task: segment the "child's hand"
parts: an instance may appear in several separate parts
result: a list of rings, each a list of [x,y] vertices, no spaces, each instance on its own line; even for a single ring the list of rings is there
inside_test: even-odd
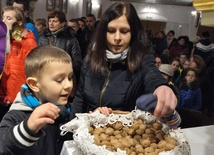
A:
[[[55,120],[59,115],[59,108],[55,105],[51,103],[46,103],[38,107],[33,111],[28,120],[27,125],[30,130],[36,133],[38,133],[41,128],[45,125],[48,124],[53,124]]]
[[[99,110],[100,113],[106,115],[107,116],[112,113],[112,109],[107,107],[99,107],[94,111]],[[90,113],[92,112],[91,110]]]

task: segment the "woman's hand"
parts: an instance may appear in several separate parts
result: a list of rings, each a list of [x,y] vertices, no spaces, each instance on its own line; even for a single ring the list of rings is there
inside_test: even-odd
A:
[[[177,105],[177,99],[174,93],[171,88],[170,88],[167,86],[159,86],[154,92],[155,95],[157,95],[157,103],[156,107],[154,111],[154,116],[158,118],[159,119],[160,119],[164,116],[168,114],[173,112]]]
[[[107,107],[99,107],[94,111],[98,110],[101,114],[103,114],[107,116],[112,113],[112,109]],[[92,113],[92,111],[88,112],[91,113]]]

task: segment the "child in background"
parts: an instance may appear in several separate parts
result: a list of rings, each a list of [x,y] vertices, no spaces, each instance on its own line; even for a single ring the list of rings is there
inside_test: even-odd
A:
[[[183,108],[191,110],[200,110],[200,109],[202,105],[201,89],[200,89],[197,77],[197,71],[194,69],[190,68],[185,71],[184,78],[181,82],[180,86],[179,87],[181,99],[180,101],[179,108]]]
[[[185,53],[181,53],[179,58],[180,64],[179,70],[182,70],[183,68],[184,63],[187,58],[187,55]]]
[[[14,155],[18,153],[24,155],[59,155],[63,144],[63,141],[59,134],[60,132],[59,125],[66,123],[68,120],[70,109],[67,103],[68,99],[73,87],[73,72],[71,58],[66,52],[56,47],[48,46],[43,46],[33,49],[27,56],[25,62],[26,84],[22,85],[21,89],[14,102],[11,106],[8,113],[4,117],[0,125],[0,155],[7,154]]]
[[[188,59],[186,59],[183,65],[183,69],[185,70],[185,69],[189,68],[190,60]]]
[[[171,62],[171,65],[174,71],[174,76],[173,74],[172,80],[176,86],[178,86],[181,74],[180,76],[180,73],[178,69],[180,65],[180,62],[178,58],[174,58]]]

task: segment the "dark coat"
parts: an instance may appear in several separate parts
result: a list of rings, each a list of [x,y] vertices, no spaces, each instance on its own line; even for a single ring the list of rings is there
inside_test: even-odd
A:
[[[194,54],[201,56],[204,60],[205,62],[206,60],[210,54],[214,52],[214,44],[212,43],[211,42],[209,39],[203,39],[198,43],[197,43],[194,50]]]
[[[28,107],[21,99],[20,101],[20,95],[18,94],[15,102],[10,107],[16,107],[11,109],[4,117],[1,122],[0,127],[0,155],[59,155],[61,151],[64,140],[72,139],[71,133],[69,133],[64,136],[60,136],[60,126],[68,122],[68,117],[66,112],[66,115],[62,109],[62,112],[57,119],[54,124],[48,124],[43,127],[37,134],[32,132],[27,126],[27,121],[33,110]]]
[[[155,62],[153,54],[148,54],[144,56],[144,57],[141,63],[139,70],[133,74],[128,71],[126,63],[118,63],[110,64],[111,68],[108,75],[104,76],[99,73],[94,73],[84,62],[81,71],[80,81],[77,93],[73,101],[71,108],[73,118],[75,113],[86,112],[97,109],[95,108],[100,107],[106,106],[111,108],[114,110],[122,110],[129,111],[135,108],[136,99],[143,94],[148,93],[153,93],[156,88],[161,85],[167,85],[167,81],[163,77],[156,66],[155,67]]]
[[[79,79],[80,69],[81,71],[82,59],[81,50],[78,41],[74,35],[73,29],[68,27],[65,27],[53,35],[48,28],[43,33],[41,37],[40,35],[39,41],[39,45],[51,45],[55,46],[64,50],[71,56],[72,60],[73,69],[77,79]]]

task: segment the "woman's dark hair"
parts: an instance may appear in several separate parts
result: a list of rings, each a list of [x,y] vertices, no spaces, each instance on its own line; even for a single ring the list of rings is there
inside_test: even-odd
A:
[[[143,30],[141,22],[133,5],[127,2],[117,2],[119,3],[115,3],[108,8],[104,13],[101,18],[99,24],[93,37],[91,41],[88,49],[88,53],[86,61],[91,67],[92,70],[96,72],[100,72],[104,74],[107,70],[106,53],[107,46],[106,35],[107,31],[108,23],[115,19],[119,18],[123,15],[125,15],[130,26],[131,33],[130,50],[128,53],[127,58],[127,62],[128,70],[133,73],[139,68],[142,58],[146,52],[147,50],[148,52],[149,45],[147,41],[146,35]]]
[[[68,21],[66,20],[66,16],[64,12],[63,11],[59,11],[53,10],[55,11],[50,12],[48,16],[48,21],[50,18],[54,18],[57,17],[59,19],[60,23]]]
[[[206,69],[206,64],[202,57],[198,55],[193,55],[192,57],[194,62],[196,63],[199,75],[202,74],[203,74]]]

